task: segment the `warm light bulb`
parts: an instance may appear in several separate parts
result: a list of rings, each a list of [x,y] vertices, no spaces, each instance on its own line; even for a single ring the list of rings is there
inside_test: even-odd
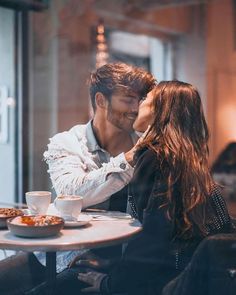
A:
[[[107,63],[109,56],[108,51],[107,53],[107,48],[106,39],[104,33],[105,33],[105,29],[103,24],[99,24],[97,27],[97,34],[96,38],[97,44],[96,61],[96,66],[97,68]]]

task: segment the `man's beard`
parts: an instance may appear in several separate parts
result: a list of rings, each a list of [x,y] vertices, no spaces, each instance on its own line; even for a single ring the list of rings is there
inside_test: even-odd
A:
[[[108,108],[107,119],[112,125],[120,129],[121,130],[128,132],[133,132],[133,123],[135,119],[133,120],[129,120],[127,117],[129,114],[137,116],[137,114],[135,113],[119,112],[121,111],[116,110],[109,104]]]

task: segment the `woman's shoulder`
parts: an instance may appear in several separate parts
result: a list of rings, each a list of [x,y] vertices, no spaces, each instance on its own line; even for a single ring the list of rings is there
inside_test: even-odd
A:
[[[146,147],[146,146],[142,148],[137,151],[136,156],[137,160],[141,160],[146,159],[152,160],[157,159],[157,152],[153,149],[149,147]]]
[[[149,167],[151,170],[153,166],[156,166],[158,161],[157,154],[155,151],[148,147],[143,147],[143,148],[137,151],[135,155],[135,164],[136,168],[139,167]]]
[[[156,152],[149,148],[145,147],[146,148],[142,148],[142,150],[139,150],[135,157],[135,175],[140,174],[144,176],[141,176],[147,178],[149,177],[155,173],[156,173],[158,165],[158,161]],[[146,173],[145,174],[145,175],[142,174]]]

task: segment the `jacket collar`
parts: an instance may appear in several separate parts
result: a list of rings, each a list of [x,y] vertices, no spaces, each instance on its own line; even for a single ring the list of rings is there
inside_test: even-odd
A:
[[[86,131],[87,145],[90,152],[95,152],[99,150],[104,151],[99,145],[94,134],[92,126],[92,120],[90,120],[86,125]],[[136,143],[139,137],[138,136],[134,131],[131,135],[132,140],[134,144]]]
[[[103,150],[102,149],[98,144],[92,128],[92,120],[90,120],[86,125],[86,131],[87,145],[90,152],[94,152],[99,150]]]

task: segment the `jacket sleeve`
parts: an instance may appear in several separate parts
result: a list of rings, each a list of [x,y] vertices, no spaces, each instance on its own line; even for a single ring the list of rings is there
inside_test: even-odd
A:
[[[126,160],[124,154],[122,153],[115,157],[110,158],[110,162],[101,164],[100,168],[93,159],[93,155],[89,152],[86,145],[82,140],[78,144],[78,139],[75,139],[69,132],[53,137],[49,142],[48,149],[44,154],[44,158],[47,163],[49,168],[48,170],[54,188],[57,194],[70,193],[83,196],[83,207],[88,207],[103,202],[108,199],[111,195],[120,190],[129,182],[133,174],[133,169]],[[74,148],[76,145],[77,149]]]
[[[152,196],[153,192],[155,188],[155,181],[159,179],[160,172],[157,164],[156,153],[148,149],[140,154],[136,163],[133,178],[131,182],[131,188],[132,194],[136,204],[138,216],[140,221],[142,222],[144,209],[146,209]]]

